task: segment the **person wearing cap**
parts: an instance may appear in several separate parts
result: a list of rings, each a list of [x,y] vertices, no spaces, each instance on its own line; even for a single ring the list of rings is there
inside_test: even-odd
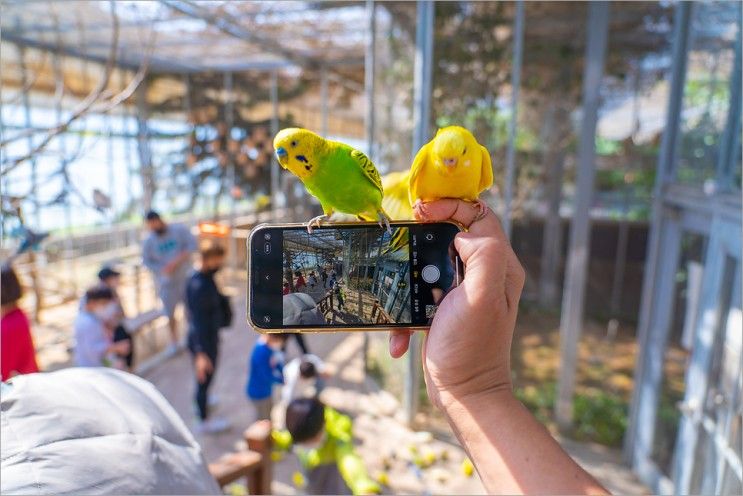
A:
[[[112,339],[114,343],[122,341],[128,341],[129,345],[129,349],[128,353],[118,355],[123,362],[127,371],[131,372],[133,363],[134,355],[133,341],[131,336],[123,324],[126,315],[120,298],[117,291],[120,281],[121,273],[110,267],[103,267],[98,273],[98,277],[102,286],[110,289],[113,295],[113,300],[116,306],[116,311],[105,323],[108,328],[112,331]]]
[[[151,234],[144,240],[143,251],[143,263],[153,273],[158,295],[162,302],[164,312],[168,319],[171,338],[171,343],[167,351],[171,355],[176,353],[178,349],[178,327],[175,318],[176,307],[184,301],[186,286],[191,266],[190,260],[192,255],[197,249],[196,240],[187,227],[181,224],[171,223],[165,223],[159,214],[154,211],[149,211],[145,217],[146,225]]]

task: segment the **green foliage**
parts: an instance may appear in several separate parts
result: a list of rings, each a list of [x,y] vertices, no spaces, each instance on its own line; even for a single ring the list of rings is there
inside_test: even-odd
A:
[[[595,139],[595,143],[596,153],[599,156],[607,156],[616,155],[620,153],[622,149],[621,142],[616,140],[611,140],[597,135]]]
[[[527,386],[522,388],[518,387],[514,389],[515,396],[531,411],[540,422],[547,423],[551,421],[556,398],[556,383],[553,381],[548,381],[536,386]]]
[[[576,393],[573,404],[574,435],[577,439],[591,441],[610,446],[620,446],[627,426],[628,404],[617,395],[603,391],[592,391],[588,393]],[[514,392],[516,396],[535,416],[542,423],[551,423],[556,397],[556,384],[553,380],[535,386],[517,387]]]
[[[575,433],[579,439],[585,439],[611,446],[620,446],[628,423],[627,414],[628,408],[626,403],[613,394],[602,391],[597,391],[592,395],[577,394],[573,403],[574,411]]]
[[[596,189],[599,191],[614,191],[621,190],[625,185],[630,186],[642,191],[650,192],[654,186],[655,178],[655,169],[646,169],[634,170],[630,172],[622,169],[601,169],[596,172]]]
[[[472,106],[467,108],[456,114],[450,114],[442,115],[436,119],[436,126],[440,128],[451,125],[459,125],[471,130],[478,140],[482,144],[492,152],[496,150],[505,148],[508,140],[508,129],[511,113],[507,111],[500,110],[490,103],[483,100]],[[538,138],[532,130],[526,126],[518,126],[515,143],[517,151],[524,152],[532,152],[538,149],[539,143]]]

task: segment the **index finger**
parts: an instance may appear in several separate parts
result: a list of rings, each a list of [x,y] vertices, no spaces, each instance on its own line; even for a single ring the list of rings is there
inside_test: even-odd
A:
[[[419,220],[428,221],[438,221],[453,220],[466,227],[470,233],[480,236],[494,236],[500,241],[507,242],[505,234],[497,217],[492,210],[488,207],[484,217],[473,222],[479,212],[477,204],[457,199],[449,198],[439,200],[420,204],[416,210],[416,215]]]

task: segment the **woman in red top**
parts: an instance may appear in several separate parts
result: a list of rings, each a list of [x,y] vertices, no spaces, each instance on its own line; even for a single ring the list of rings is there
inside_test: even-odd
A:
[[[23,293],[18,278],[11,267],[6,265],[2,267],[0,283],[0,365],[2,381],[6,381],[15,375],[38,372],[38,367],[35,357],[34,347],[28,320],[25,314],[17,305]]]

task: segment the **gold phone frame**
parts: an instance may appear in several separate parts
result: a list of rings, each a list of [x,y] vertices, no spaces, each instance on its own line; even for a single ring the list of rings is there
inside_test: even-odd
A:
[[[272,223],[264,222],[252,227],[246,240],[247,266],[246,321],[256,331],[262,334],[283,333],[321,333],[344,332],[370,332],[388,331],[398,329],[405,329],[414,331],[427,330],[430,326],[382,327],[371,326],[361,327],[340,327],[336,326],[330,327],[306,328],[263,328],[251,319],[251,288],[252,276],[250,272],[252,259],[251,244],[253,237],[258,230],[265,227],[278,228],[307,228],[307,223]],[[372,221],[343,221],[339,222],[325,222],[321,224],[320,228],[352,226],[356,227],[365,225],[379,227],[379,223]],[[461,224],[449,220],[430,222],[425,222],[407,220],[403,221],[390,221],[391,226],[403,226],[446,223],[454,225],[461,232],[465,230]]]

